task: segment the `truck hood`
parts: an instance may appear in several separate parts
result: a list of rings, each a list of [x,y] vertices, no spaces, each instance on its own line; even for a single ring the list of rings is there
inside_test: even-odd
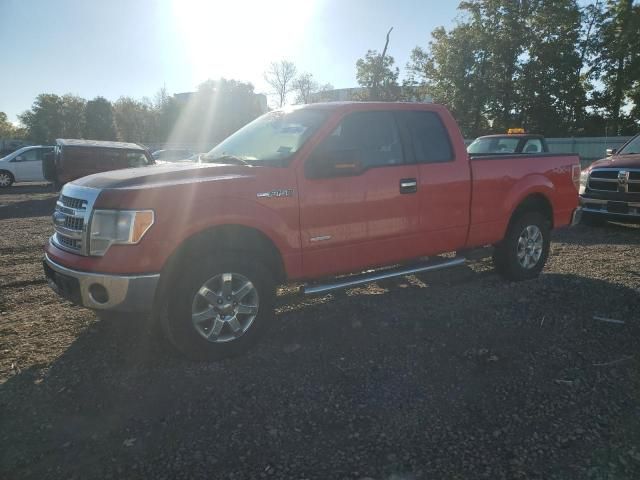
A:
[[[633,154],[631,155],[614,155],[614,156],[599,160],[591,164],[589,168],[603,168],[607,167],[614,168],[640,168],[640,154]]]
[[[254,177],[252,170],[260,167],[252,167],[237,165],[179,163],[173,163],[105,172],[91,175],[75,180],[71,183],[80,186],[102,189],[148,188],[169,185],[238,178]]]

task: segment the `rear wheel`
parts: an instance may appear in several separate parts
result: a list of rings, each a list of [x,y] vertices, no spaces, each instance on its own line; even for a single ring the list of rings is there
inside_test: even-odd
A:
[[[211,257],[197,262],[189,262],[176,277],[176,287],[169,300],[168,310],[165,320],[164,330],[172,344],[185,355],[194,359],[218,359],[244,352],[257,342],[273,316],[273,306],[275,295],[275,286],[272,276],[263,264],[236,256],[221,256],[222,258]]]
[[[544,267],[549,254],[550,242],[550,224],[545,216],[535,211],[523,214],[514,220],[510,225],[503,241],[496,247],[493,258],[496,269],[505,277],[512,280],[524,280],[537,277]]]
[[[13,175],[9,172],[5,171],[0,171],[0,188],[5,188],[9,187],[14,183],[14,179]]]

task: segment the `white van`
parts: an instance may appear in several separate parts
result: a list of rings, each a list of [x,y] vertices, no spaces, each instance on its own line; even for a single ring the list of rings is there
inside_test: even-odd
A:
[[[50,146],[31,146],[24,147],[0,159],[0,188],[5,188],[10,186],[15,182],[45,182],[42,169],[42,162],[43,156],[47,153],[53,152],[54,147]]]

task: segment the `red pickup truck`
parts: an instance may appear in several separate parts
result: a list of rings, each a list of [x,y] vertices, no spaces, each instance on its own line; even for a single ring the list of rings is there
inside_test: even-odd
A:
[[[550,248],[550,229],[576,223],[578,214],[579,162],[576,156],[551,154],[471,157],[467,154],[462,136],[451,114],[440,105],[399,103],[332,103],[310,105],[267,113],[232,135],[201,158],[201,164],[163,166],[106,172],[79,179],[64,186],[53,217],[55,232],[45,249],[44,270],[52,288],[67,299],[91,309],[149,313],[160,322],[166,335],[179,350],[192,357],[217,358],[243,351],[256,341],[272,317],[276,286],[288,282],[302,283],[305,294],[316,294],[390,277],[461,265],[475,247],[494,246],[493,257],[497,270],[512,280],[535,278],[544,266]],[[458,252],[454,257],[433,257],[444,252]]]

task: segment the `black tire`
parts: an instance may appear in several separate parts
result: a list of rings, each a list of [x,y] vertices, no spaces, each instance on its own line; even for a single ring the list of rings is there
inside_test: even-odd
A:
[[[518,281],[532,279],[537,277],[543,269],[549,254],[550,244],[550,222],[545,216],[537,212],[526,212],[514,219],[511,223],[502,242],[496,246],[493,256],[494,265],[496,269],[501,275],[510,280]],[[522,263],[518,255],[519,249],[519,240],[528,227],[534,227],[539,231],[542,237],[541,248],[539,258],[525,267]]]
[[[11,186],[15,181],[15,178],[11,172],[3,170],[0,170],[0,176],[2,181],[0,181],[0,188],[7,188]]]
[[[233,254],[223,253],[218,256],[212,256],[188,261],[174,276],[169,289],[174,291],[169,297],[167,312],[161,318],[164,333],[172,345],[184,355],[195,360],[215,360],[244,353],[256,343],[264,333],[271,321],[274,313],[275,285],[273,277],[263,263],[251,258],[246,258]],[[259,300],[258,311],[253,320],[244,332],[236,338],[222,342],[210,341],[204,338],[203,334],[198,332],[192,321],[192,309],[197,293],[203,285],[211,279],[227,273],[231,273],[247,279],[251,282]],[[229,324],[222,328],[228,337],[232,333]],[[212,302],[211,307],[217,307]]]
[[[588,226],[595,227],[600,227],[604,226],[607,222],[606,216],[595,214],[595,215],[588,212],[583,212],[582,217],[580,223]]]

